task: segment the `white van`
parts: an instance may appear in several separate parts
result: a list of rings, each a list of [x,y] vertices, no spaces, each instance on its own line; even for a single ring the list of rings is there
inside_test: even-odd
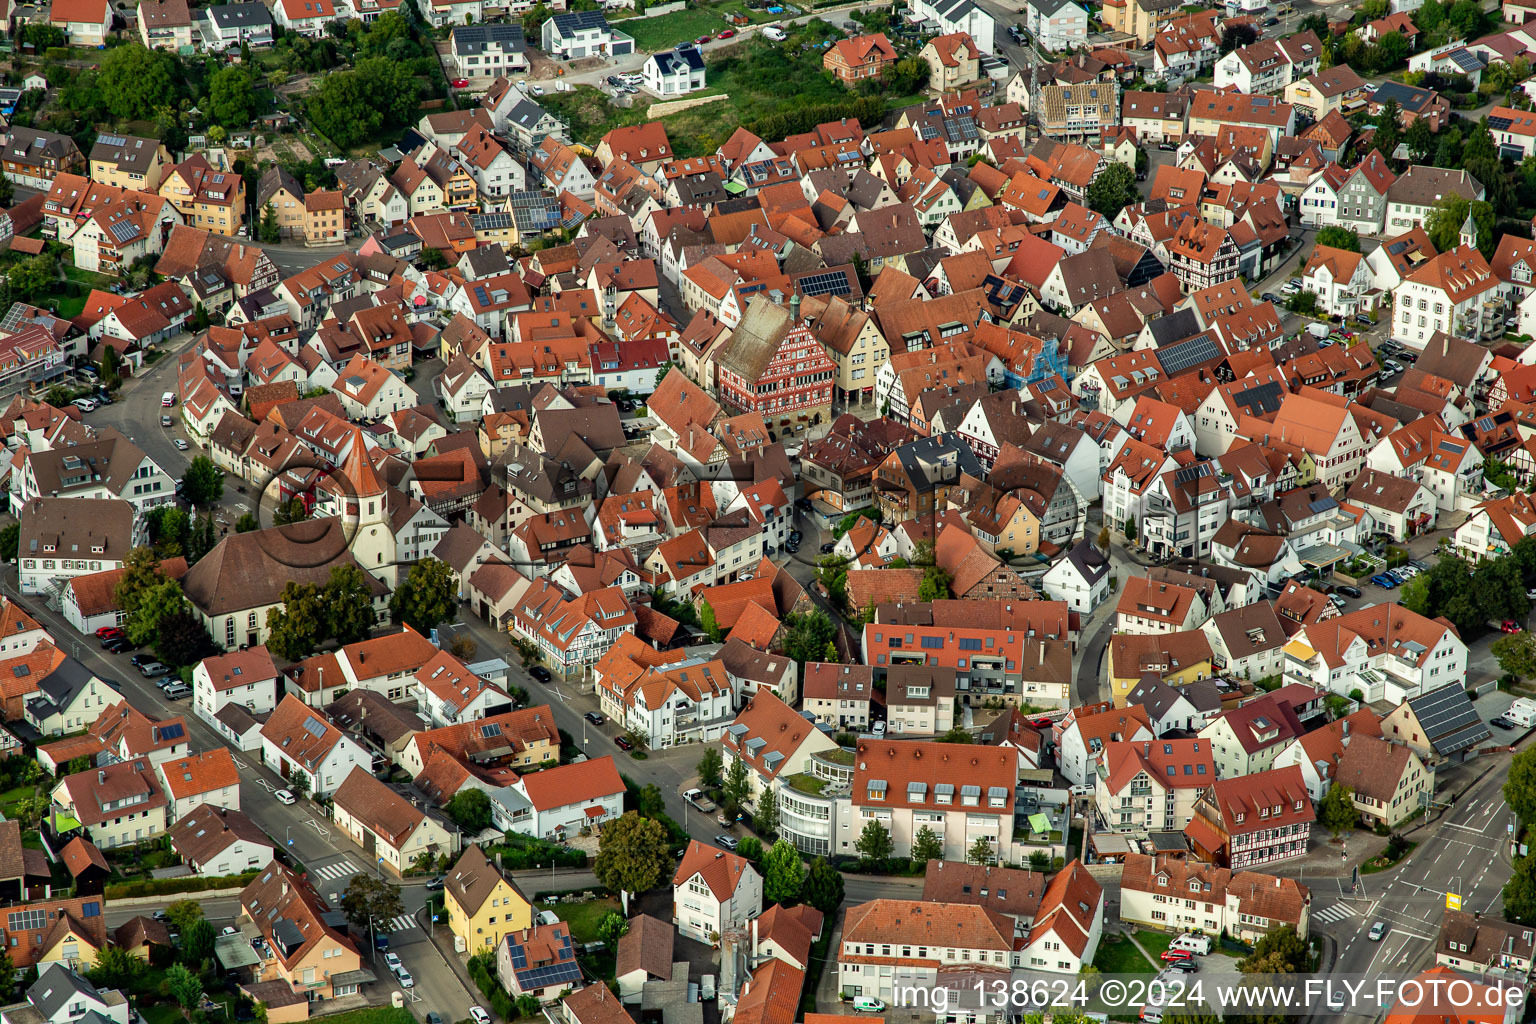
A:
[[[1529,727],[1536,723],[1536,701],[1529,698],[1521,697],[1515,699],[1503,714],[1504,718],[1520,727]]]
[[[853,1006],[856,1011],[874,1013],[883,1013],[886,1008],[884,1002],[877,998],[865,996],[860,996],[853,999]]]
[[[1209,953],[1212,947],[1212,942],[1210,937],[1206,935],[1184,934],[1173,940],[1169,945],[1169,950],[1181,950],[1203,956]]]
[[[768,26],[762,30],[762,34],[767,38],[774,41],[782,41],[786,38],[786,34],[782,29],[775,26]]]

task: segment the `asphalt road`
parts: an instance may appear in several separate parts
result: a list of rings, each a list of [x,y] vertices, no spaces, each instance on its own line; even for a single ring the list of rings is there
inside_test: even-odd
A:
[[[1508,775],[1508,756],[1498,753],[1503,763],[1479,783],[1432,827],[1414,836],[1419,844],[1400,867],[1376,875],[1362,875],[1360,891],[1352,895],[1335,891],[1348,886],[1347,879],[1309,879],[1314,895],[1313,926],[1337,937],[1340,950],[1331,973],[1337,975],[1411,974],[1431,965],[1448,892],[1461,897],[1463,911],[1502,917],[1501,891],[1511,872],[1505,851],[1507,827],[1514,819],[1499,790]],[[1366,933],[1377,920],[1389,927],[1381,941],[1372,942]],[[1377,1016],[1375,1007],[1362,1007],[1347,1015]]]

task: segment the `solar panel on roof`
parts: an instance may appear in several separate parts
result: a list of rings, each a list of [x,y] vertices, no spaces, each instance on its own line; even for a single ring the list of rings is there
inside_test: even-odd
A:
[[[1506,117],[1489,115],[1489,128],[1494,131],[1506,130],[1513,124],[1513,119]]]
[[[809,297],[832,294],[842,295],[850,293],[847,274],[839,272],[815,274],[799,279],[796,283],[802,296]]]
[[[316,718],[312,717],[306,719],[303,725],[304,729],[313,737],[320,738],[325,735],[325,725]]]
[[[108,146],[119,147],[126,145],[126,138],[116,135],[100,135],[97,140],[100,144]]]
[[[1207,335],[1200,335],[1158,350],[1158,358],[1165,373],[1170,376],[1176,376],[1189,368],[1206,361],[1221,358],[1222,352],[1211,337]]]
[[[109,230],[114,240],[121,243],[133,238],[137,233],[137,227],[132,221],[121,220],[110,223]]]

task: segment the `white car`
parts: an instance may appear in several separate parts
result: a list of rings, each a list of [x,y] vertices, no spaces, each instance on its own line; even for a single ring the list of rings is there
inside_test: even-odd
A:
[[[397,954],[393,952],[386,952],[385,957],[385,962],[388,970],[395,971],[402,967],[402,962]]]
[[[410,989],[414,987],[414,980],[408,971],[403,966],[395,971],[399,985],[403,989]]]
[[[472,1005],[469,1009],[469,1015],[474,1024],[491,1024],[492,1019],[485,1009],[477,1005]]]
[[[295,803],[296,799],[293,793],[286,789],[281,789],[273,793],[274,797],[281,803],[287,805],[291,805]]]
[[[187,451],[189,447],[188,443],[185,439],[179,438],[173,439],[173,444],[178,451]]]

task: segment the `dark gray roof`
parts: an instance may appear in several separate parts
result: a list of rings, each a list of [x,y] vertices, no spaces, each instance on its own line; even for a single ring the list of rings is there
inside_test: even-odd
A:
[[[1095,583],[1109,571],[1109,561],[1102,551],[1094,544],[1085,539],[1072,548],[1067,556],[1082,578],[1091,585]]]
[[[1435,91],[1394,81],[1386,81],[1377,87],[1371,98],[1371,103],[1384,104],[1390,100],[1396,101],[1401,109],[1412,112],[1417,112],[1438,95]]]
[[[962,473],[983,479],[986,474],[969,445],[955,433],[951,432],[920,439],[896,449],[896,453],[910,479],[918,484],[956,481]]]
[[[1458,683],[1452,683],[1412,699],[1407,702],[1434,751],[1442,757],[1473,746],[1491,736],[1490,730],[1476,712],[1463,686]]]
[[[26,992],[27,1001],[47,1020],[53,1020],[62,1008],[79,996],[98,1002],[103,1002],[100,993],[86,978],[59,963],[51,963],[43,970],[38,979]]]
[[[1201,329],[1197,313],[1191,308],[1185,308],[1151,320],[1148,324],[1148,329],[1156,347],[1161,347],[1184,339],[1198,333]]]
[[[98,136],[90,151],[89,158],[93,161],[102,161],[114,163],[119,171],[142,174],[148,169],[159,149],[159,142],[154,139],[119,134],[105,133]]]
[[[1182,688],[1176,688],[1164,682],[1155,674],[1148,674],[1126,695],[1126,705],[1144,707],[1153,721],[1160,719],[1170,711],[1182,696]]]
[[[695,45],[679,45],[676,50],[652,55],[651,59],[657,63],[663,75],[677,74],[682,72],[701,71],[706,68],[699,48]]]
[[[26,707],[39,721],[67,709],[76,697],[97,677],[80,662],[67,656],[61,664],[39,684],[40,696],[28,701]]]
[[[588,11],[571,11],[554,14],[550,19],[556,32],[562,36],[588,29],[608,29],[606,16],[599,10]]]
[[[482,53],[488,44],[497,44],[505,52],[523,52],[526,44],[522,25],[517,23],[505,24],[484,24],[453,27],[452,31],[454,49],[461,54],[470,55]]]
[[[270,26],[274,23],[266,5],[259,2],[248,2],[209,7],[207,13],[210,19],[220,28],[249,28],[259,26]]]

